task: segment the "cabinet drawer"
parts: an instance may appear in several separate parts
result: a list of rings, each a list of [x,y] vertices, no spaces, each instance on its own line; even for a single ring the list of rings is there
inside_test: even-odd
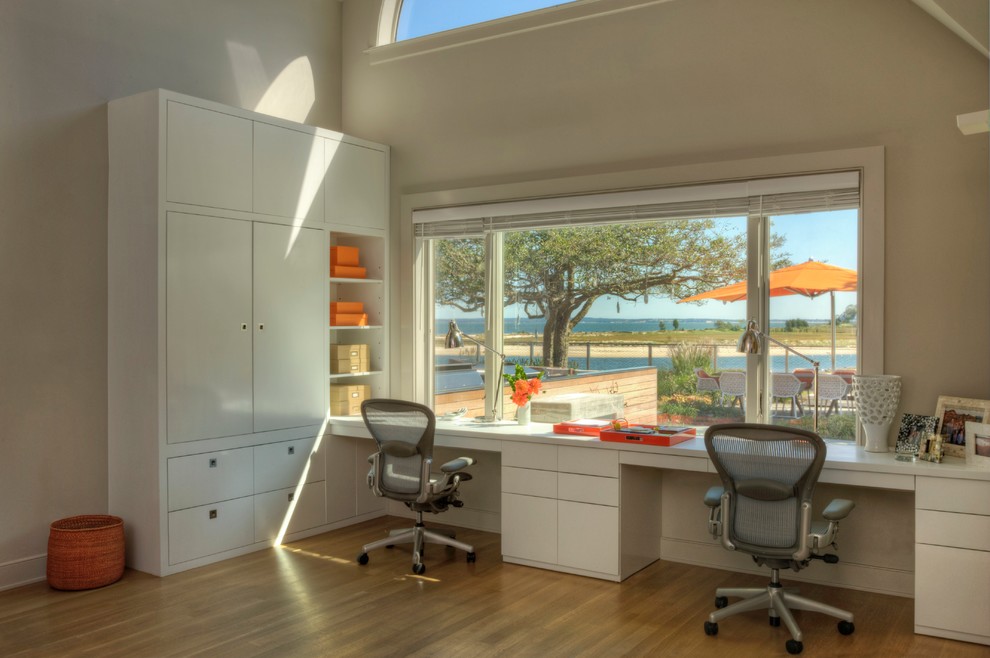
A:
[[[986,614],[990,606],[990,552],[918,544],[916,548],[915,587],[915,625],[990,637],[990,615]]]
[[[618,508],[566,501],[558,501],[558,561],[560,565],[615,575],[619,573],[619,533]]]
[[[916,509],[938,510],[973,514],[990,515],[990,482],[986,481],[928,477],[918,476],[916,480]]]
[[[987,551],[990,551],[990,516],[921,510],[916,510],[916,542],[922,544],[930,544]]]
[[[297,498],[295,494],[295,487],[254,495],[254,537],[257,542],[274,540],[280,532],[283,525],[287,523],[285,534],[290,534],[321,525],[326,522],[326,492],[325,481],[306,483]]]
[[[168,459],[168,510],[173,511],[249,495],[253,494],[253,448],[248,448],[237,449]]]
[[[559,473],[557,482],[558,496],[559,500],[566,500],[612,506],[617,508],[619,499],[618,486],[619,480],[616,478],[580,475],[568,473]]]
[[[251,544],[254,538],[254,513],[253,496],[172,512],[168,514],[169,534],[169,564],[177,564]]]
[[[553,564],[557,562],[557,511],[558,501],[552,499],[503,493],[501,504],[502,533],[501,538],[502,553],[504,556]]]
[[[557,472],[522,468],[502,466],[502,492],[512,493],[550,498],[556,498],[558,490],[558,476]]]
[[[502,465],[553,471],[557,471],[557,446],[551,445],[528,443],[512,441],[502,441]]]
[[[316,439],[301,439],[296,441],[282,442],[254,447],[254,492],[258,493],[297,486],[305,470],[307,482],[325,481],[325,461],[321,460],[321,454],[312,454]]]
[[[560,446],[558,454],[558,471],[563,472],[618,478],[619,472],[618,450],[598,450],[585,447],[576,447]]]

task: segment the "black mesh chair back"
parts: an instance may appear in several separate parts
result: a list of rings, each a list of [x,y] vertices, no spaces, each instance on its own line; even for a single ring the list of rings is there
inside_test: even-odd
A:
[[[705,445],[726,491],[732,493],[732,507],[722,518],[727,538],[738,549],[768,557],[790,558],[801,539],[809,531],[810,515],[802,509],[802,502],[811,503],[814,488],[825,460],[826,446],[821,437],[814,433],[784,426],[745,424],[726,424],[711,427],[705,436]]]
[[[366,425],[377,444],[382,457],[379,461],[378,484],[384,494],[395,500],[415,500],[420,493],[424,474],[424,460],[432,460],[435,424],[435,415],[430,408],[414,402],[394,400],[368,400],[362,407],[362,415]]]

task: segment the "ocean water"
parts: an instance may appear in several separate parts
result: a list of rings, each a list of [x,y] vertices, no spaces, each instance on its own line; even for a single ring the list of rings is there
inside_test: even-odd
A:
[[[664,321],[668,332],[673,330],[673,318],[597,318],[587,317],[576,326],[573,333],[630,332],[652,332],[658,330],[659,321]],[[544,319],[506,318],[504,322],[504,332],[508,334],[541,334],[544,327]],[[688,330],[714,329],[718,320],[702,318],[678,318],[679,329]],[[473,335],[484,333],[484,318],[465,318],[456,320],[461,331]],[[448,329],[449,318],[436,320],[435,331],[438,336],[444,335]],[[771,320],[770,327],[775,328],[783,327],[786,320]],[[741,331],[745,326],[745,319],[725,321],[738,325]],[[829,324],[828,318],[820,320],[808,320],[809,324]]]

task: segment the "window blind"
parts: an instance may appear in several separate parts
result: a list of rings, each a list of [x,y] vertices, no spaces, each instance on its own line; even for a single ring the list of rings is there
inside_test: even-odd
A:
[[[413,210],[415,236],[422,238],[449,238],[481,236],[488,232],[529,230],[571,226],[584,226],[740,216],[758,213],[774,215],[856,208],[860,206],[860,177],[858,171],[852,171],[627,191],[507,201],[494,203]]]

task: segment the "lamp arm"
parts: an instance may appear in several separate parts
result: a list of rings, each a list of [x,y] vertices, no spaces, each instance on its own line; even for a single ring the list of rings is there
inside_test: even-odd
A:
[[[504,362],[505,354],[478,340],[474,338],[467,334],[460,332],[460,336],[462,339],[466,339],[490,351],[500,357]]]
[[[813,359],[807,356],[787,345],[775,339],[768,334],[763,332],[760,332],[768,341],[809,362],[816,368],[820,368],[820,362]]]
[[[493,397],[492,418],[497,421],[500,419],[498,412],[499,397],[502,391],[503,386],[501,382],[506,358],[505,354],[478,340],[460,331],[461,338],[466,339],[488,350],[498,356],[500,365],[495,385],[495,392]]]

